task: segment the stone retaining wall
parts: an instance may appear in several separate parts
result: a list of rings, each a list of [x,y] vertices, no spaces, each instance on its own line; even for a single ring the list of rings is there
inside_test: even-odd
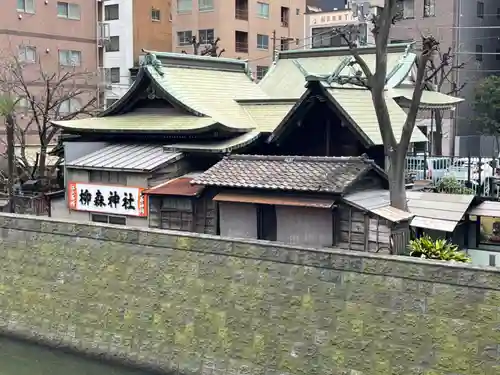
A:
[[[5,332],[72,348],[85,353],[101,354],[184,374],[256,374],[317,375],[334,374],[367,375],[500,375],[500,272],[496,270],[426,261],[411,258],[379,256],[345,251],[324,251],[259,242],[232,240],[209,236],[91,224],[66,223],[50,219],[0,214],[0,328]]]

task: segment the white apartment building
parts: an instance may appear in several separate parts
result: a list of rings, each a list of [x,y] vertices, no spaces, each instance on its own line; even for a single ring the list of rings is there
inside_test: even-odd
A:
[[[168,52],[172,50],[172,43],[171,2],[167,0],[103,0],[98,12],[99,55],[101,78],[101,84],[103,100],[106,107],[110,105],[124,95],[132,83],[131,69],[138,66],[142,49]]]

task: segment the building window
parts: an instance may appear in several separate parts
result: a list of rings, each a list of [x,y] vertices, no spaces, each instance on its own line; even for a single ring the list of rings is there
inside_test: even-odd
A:
[[[113,105],[117,100],[118,102],[118,99],[106,99],[106,108],[108,108]]]
[[[287,27],[289,26],[290,10],[288,7],[281,7],[281,26],[283,27]]]
[[[199,10],[202,11],[209,11],[214,9],[214,5],[213,0],[198,0]]]
[[[256,79],[259,81],[264,77],[268,70],[268,66],[257,66],[256,69]]]
[[[59,106],[59,113],[62,114],[76,113],[76,112],[80,111],[81,107],[81,105],[80,101],[76,98],[70,98],[70,99],[63,101]]]
[[[270,9],[269,8],[269,3],[257,2],[257,16],[263,18],[269,18]]]
[[[402,17],[405,19],[413,19],[415,14],[414,13],[415,6],[414,5],[414,0],[398,0],[398,2],[399,10],[402,11]]]
[[[477,46],[476,44],[476,61],[480,61],[479,62],[483,61],[483,46],[478,44]]]
[[[64,66],[80,66],[81,64],[81,53],[80,51],[70,50],[59,50],[59,65]]]
[[[97,214],[91,214],[91,221],[94,222],[110,224],[119,225],[126,225],[126,217],[109,215]]]
[[[120,37],[118,36],[110,36],[109,40],[106,44],[106,52],[116,52],[120,50]]]
[[[215,37],[214,36],[214,29],[205,29],[203,30],[199,30],[199,42],[202,44],[208,44],[214,41]]]
[[[89,173],[89,182],[94,183],[101,183],[114,184],[122,186],[127,186],[126,174],[118,172],[107,171],[91,170]]]
[[[480,1],[478,1],[477,4],[477,17],[480,18],[484,18],[484,2]]]
[[[298,8],[296,8],[296,14],[298,17],[301,13],[300,9]]]
[[[424,0],[424,5],[423,16],[426,17],[434,17],[435,15],[435,0]]]
[[[80,20],[81,16],[80,5],[78,4],[63,2],[59,2],[58,1],[57,6],[58,17],[71,19],[76,20]]]
[[[160,21],[160,10],[158,9],[152,8],[151,13],[151,17],[152,21]]]
[[[235,18],[237,19],[244,20],[248,20],[248,0],[235,0]]]
[[[338,47],[348,45],[345,39],[336,33],[330,28],[314,28],[312,31],[312,48],[317,48]]]
[[[36,62],[36,49],[35,47],[27,46],[20,46],[19,49],[19,61],[25,63],[32,63]]]
[[[120,68],[118,67],[112,67],[114,68],[110,68],[109,72],[110,76],[110,82],[113,83],[120,83]]]
[[[168,229],[184,231],[193,231],[194,227],[194,217],[193,202],[187,198],[163,198],[161,203],[160,212],[161,223],[160,227],[163,229]]]
[[[257,48],[260,49],[269,49],[269,35],[257,34]]]
[[[17,10],[18,12],[31,13],[31,14],[35,13],[35,9],[34,0],[17,0]]]
[[[188,13],[192,12],[192,0],[177,0],[177,13]]]
[[[248,33],[243,31],[235,31],[235,52],[240,53],[248,53]]]
[[[111,5],[106,5],[104,9],[105,17],[105,21],[116,20],[120,19],[119,18],[119,4],[113,4]]]
[[[177,32],[177,37],[178,45],[182,46],[185,45],[190,45],[192,42],[192,31],[179,31],[181,32]]]

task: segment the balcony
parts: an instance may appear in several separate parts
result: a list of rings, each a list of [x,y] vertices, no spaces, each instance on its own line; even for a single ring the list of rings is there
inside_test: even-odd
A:
[[[97,43],[99,47],[104,47],[106,44],[110,39],[110,32],[109,23],[99,22],[98,21],[97,28]]]
[[[248,0],[235,0],[235,18],[241,20],[248,20],[249,13],[248,10]]]

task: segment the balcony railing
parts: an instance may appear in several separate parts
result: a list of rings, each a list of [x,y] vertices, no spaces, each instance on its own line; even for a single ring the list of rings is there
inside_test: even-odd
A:
[[[246,53],[248,53],[248,42],[240,42],[236,41],[235,46],[235,52]]]
[[[248,9],[246,8],[236,8],[235,13],[235,18],[241,20],[248,20]]]

